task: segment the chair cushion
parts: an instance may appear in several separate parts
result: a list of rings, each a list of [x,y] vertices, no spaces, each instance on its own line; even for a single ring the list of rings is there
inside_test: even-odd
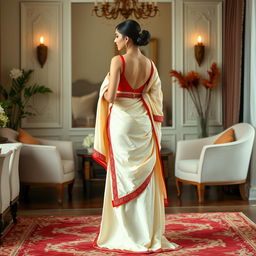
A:
[[[34,137],[24,130],[23,129],[19,129],[18,140],[19,142],[27,144],[41,144],[39,140]]]
[[[186,160],[182,160],[178,161],[177,165],[178,169],[184,172],[193,173],[197,173],[198,169],[198,167],[199,159],[188,159]]]
[[[214,143],[215,144],[220,144],[232,142],[236,140],[235,137],[235,133],[233,128],[230,129],[225,132],[220,136],[217,139]]]
[[[61,160],[63,167],[64,173],[66,174],[72,172],[74,172],[74,161],[70,160]]]

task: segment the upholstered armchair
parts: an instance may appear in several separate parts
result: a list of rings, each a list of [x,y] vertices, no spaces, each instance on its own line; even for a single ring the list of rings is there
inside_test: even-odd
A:
[[[2,242],[2,237],[4,229],[6,225],[4,219],[6,214],[9,212],[10,208],[10,193],[9,174],[9,165],[10,157],[12,153],[12,151],[7,152],[9,153],[4,154],[0,154],[0,219],[0,245]]]
[[[9,175],[10,195],[10,204],[12,216],[14,223],[18,222],[17,221],[16,219],[17,211],[17,205],[19,197],[20,188],[19,173],[19,162],[20,152],[22,145],[21,143],[7,143],[3,144],[0,144],[1,150],[2,153],[6,153],[10,151],[12,152],[10,159],[9,166]]]
[[[64,202],[62,198],[63,194],[64,185],[68,184],[68,190],[70,198],[74,181],[75,172],[75,168],[73,148],[72,142],[66,141],[49,140],[37,138],[40,144],[39,145],[29,144],[22,144],[20,155],[19,167],[20,183],[29,186],[55,186],[57,190],[57,194],[58,202],[60,203]],[[0,136],[7,137],[10,142],[17,142],[18,132],[8,128],[2,128],[0,131]]]
[[[177,147],[175,165],[175,170],[176,184],[178,196],[181,196],[181,186],[183,182],[198,186],[197,187],[199,202],[203,202],[204,198],[205,185],[226,185],[239,184],[240,193],[243,199],[246,200],[245,187],[248,170],[253,144],[255,129],[247,123],[240,123],[230,127],[234,129],[236,140],[232,142],[220,144],[214,144],[215,140],[226,131],[214,136],[200,139],[181,141],[178,142]]]

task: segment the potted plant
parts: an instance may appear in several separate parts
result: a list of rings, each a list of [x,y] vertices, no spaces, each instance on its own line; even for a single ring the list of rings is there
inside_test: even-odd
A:
[[[10,121],[7,123],[7,127],[17,130],[20,127],[22,119],[28,116],[33,116],[36,114],[30,110],[32,106],[28,105],[29,101],[34,95],[39,94],[45,94],[53,92],[51,89],[42,85],[35,83],[32,85],[27,85],[30,79],[33,72],[31,69],[27,70],[22,70],[14,68],[10,72],[11,86],[9,90],[5,89],[1,84],[0,87],[0,94],[2,98],[2,105]]]

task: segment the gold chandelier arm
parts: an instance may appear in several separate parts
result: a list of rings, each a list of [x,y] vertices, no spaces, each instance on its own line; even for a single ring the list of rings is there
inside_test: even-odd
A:
[[[99,11],[98,5],[94,6],[93,12],[95,13],[97,17],[104,17],[108,19],[114,19],[118,18],[119,15],[121,15],[126,19],[128,19],[132,14],[137,19],[145,19],[150,17],[154,17],[159,11],[158,7],[156,5],[156,1],[153,6],[153,4],[148,2],[145,4],[144,2],[140,3],[136,0],[114,0],[114,4],[109,4],[109,2],[102,3]]]

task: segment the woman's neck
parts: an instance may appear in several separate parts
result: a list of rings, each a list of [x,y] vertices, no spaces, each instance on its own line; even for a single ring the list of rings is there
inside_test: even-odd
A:
[[[127,55],[136,56],[137,56],[141,55],[141,51],[140,51],[139,47],[138,47],[134,45],[131,45],[127,48],[126,53]]]

